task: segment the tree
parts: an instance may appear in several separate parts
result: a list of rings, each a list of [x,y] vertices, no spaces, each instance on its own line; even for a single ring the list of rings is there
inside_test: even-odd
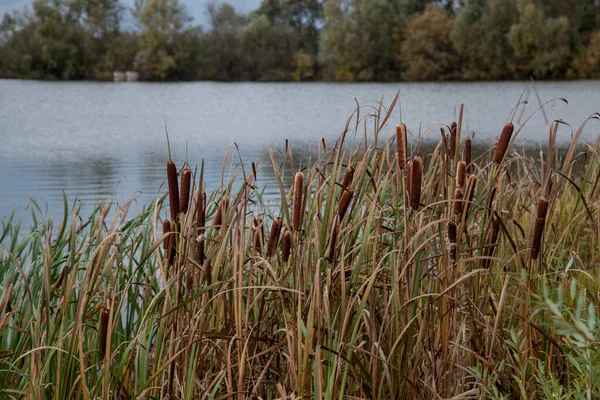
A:
[[[179,59],[182,55],[175,52],[176,44],[185,26],[191,19],[178,0],[136,0],[135,16],[140,27],[138,35],[140,42],[140,50],[136,56],[136,68],[143,79],[168,79],[176,68]]]
[[[452,19],[445,10],[439,7],[428,5],[423,13],[416,14],[409,19],[404,40],[401,45],[400,57],[405,69],[403,78],[409,80],[442,80],[454,78],[457,60],[456,54],[450,39],[450,34],[453,24]]]
[[[530,75],[540,78],[555,78],[563,75],[568,65],[571,52],[569,36],[569,22],[567,17],[552,18],[545,15],[542,9],[531,0],[518,0],[517,7],[519,15],[518,23],[511,27],[509,33],[509,41],[515,53],[516,59],[513,70],[519,78],[524,78]]]

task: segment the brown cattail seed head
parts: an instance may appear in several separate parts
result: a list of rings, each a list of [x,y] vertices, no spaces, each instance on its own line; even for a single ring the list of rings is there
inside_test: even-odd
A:
[[[548,201],[545,197],[541,197],[538,201],[537,212],[537,217],[535,223],[533,236],[532,240],[531,251],[531,259],[537,260],[541,247],[541,241],[545,225],[545,223],[548,207]]]
[[[180,212],[184,214],[188,212],[189,198],[190,191],[191,185],[191,171],[188,167],[182,171],[181,177],[180,208]]]
[[[171,218],[172,221],[177,222],[179,218],[180,210],[180,206],[178,185],[177,170],[175,164],[171,161],[167,161],[167,175],[169,195],[170,208]]]
[[[472,156],[472,142],[471,138],[467,138],[465,141],[465,155],[464,155],[466,166],[466,173],[470,173],[471,168]]]
[[[330,235],[330,241],[328,253],[328,259],[330,263],[334,263],[337,247],[337,242],[340,223],[340,217],[335,215],[333,222]]]
[[[293,215],[292,216],[292,227],[294,231],[300,231],[302,227],[302,211],[303,196],[304,176],[302,172],[298,172],[295,176],[294,187]]]
[[[290,230],[286,230],[283,236],[282,243],[282,260],[286,263],[289,259],[291,251],[291,235],[289,231]]]
[[[497,164],[500,164],[503,159],[506,152],[508,148],[512,135],[514,128],[514,124],[510,123],[505,124],[500,137],[499,141],[498,141],[495,149],[493,161]]]
[[[544,197],[540,197],[538,201],[537,208],[537,218],[541,218],[545,219],[547,214],[548,206],[548,200]]]
[[[457,124],[456,122],[452,122],[450,132],[449,158],[454,159],[456,154],[457,142]]]
[[[109,322],[110,310],[105,308],[101,311],[100,320],[100,348],[102,357],[104,357],[106,353],[107,342],[108,334],[108,326]]]
[[[417,156],[413,159],[412,173],[410,187],[410,204],[413,209],[418,209],[420,205],[421,195],[421,191],[423,168],[422,161],[421,157]]]
[[[409,195],[410,197],[412,180],[413,166],[413,162],[411,161],[410,160],[407,164],[407,175],[406,188]]]
[[[169,233],[170,233],[171,227],[170,221],[168,220],[163,220],[162,225],[162,229],[163,235]],[[163,241],[163,247],[166,251],[169,247],[169,244],[170,236]]]
[[[205,229],[204,228],[206,224],[206,192],[202,191],[198,200],[197,215],[197,225],[199,229],[200,233],[203,233]]]
[[[407,160],[407,132],[405,124],[402,123],[396,126],[397,146],[397,152],[398,168],[402,170],[406,168]]]
[[[224,197],[221,202],[217,209],[214,221],[215,228],[219,229],[223,224],[223,220],[226,213],[229,201],[227,197]]]
[[[456,224],[452,221],[449,221],[447,225],[447,231],[448,239],[449,243],[456,243],[457,233],[457,228]]]
[[[273,222],[268,243],[267,250],[267,257],[271,257],[274,254],[277,247],[282,226],[282,218],[278,218]]]
[[[455,214],[459,214],[462,213],[463,207],[463,193],[460,187],[455,189],[454,197],[453,210]]]
[[[466,170],[466,163],[465,161],[461,161],[457,164],[456,177],[456,185],[459,187],[464,187],[465,182]]]
[[[353,196],[353,192],[352,190],[344,189],[340,198],[340,200],[338,206],[338,214],[341,220],[344,216],[349,206]]]
[[[254,219],[254,222],[255,228],[253,228],[254,246],[257,254],[261,254],[263,246],[264,238],[263,223],[262,219]]]
[[[345,190],[346,189],[350,188],[352,184],[354,175],[354,168],[350,166],[348,166],[344,175],[342,182],[342,186]]]

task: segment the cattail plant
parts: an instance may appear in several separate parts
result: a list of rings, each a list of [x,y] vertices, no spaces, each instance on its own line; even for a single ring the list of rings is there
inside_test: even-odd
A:
[[[491,262],[491,258],[497,245],[500,228],[500,222],[497,216],[494,215],[492,219],[492,227],[490,241],[489,246],[485,253],[486,258],[483,261],[483,267],[488,269]]]
[[[411,181],[410,186],[410,204],[413,209],[417,210],[420,206],[421,194],[422,178],[423,170],[422,159],[420,156],[416,156],[413,160],[412,169]]]
[[[455,180],[456,178],[456,185],[459,187],[463,188],[465,183],[466,167],[466,162],[464,161],[460,161],[457,165],[456,175]]]
[[[163,235],[170,233],[171,229],[171,225],[169,220],[165,219],[162,223],[162,229]],[[168,250],[169,248],[169,244],[170,236],[168,236],[166,240],[163,241],[163,246],[164,250]]]
[[[100,319],[100,331],[99,336],[101,356],[104,357],[106,353],[107,346],[108,332],[109,319],[110,313],[110,309],[104,307],[101,312]]]
[[[454,214],[458,215],[462,213],[463,209],[463,193],[460,187],[456,187],[454,195],[453,210]]]
[[[328,262],[333,263],[335,259],[337,247],[337,243],[340,223],[340,216],[336,214],[333,221],[330,236],[330,241],[328,251]]]
[[[532,241],[531,248],[531,260],[537,260],[541,247],[541,241],[545,225],[545,223],[548,207],[548,200],[544,197],[540,197],[538,201],[537,210],[537,217],[535,223]]]
[[[469,177],[467,182],[465,196],[466,194],[466,202],[464,205],[464,213],[467,214],[472,203],[474,198],[477,182],[477,176],[473,175],[469,176]]]
[[[447,156],[449,155],[449,148],[448,137],[443,128],[440,128],[442,139],[442,144],[443,154]]]
[[[353,181],[354,173],[354,169],[352,166],[348,166],[344,175],[342,182],[342,188],[345,189],[349,189],[351,186]]]
[[[302,227],[302,214],[303,196],[304,176],[302,172],[297,172],[295,176],[294,187],[293,211],[292,218],[292,229],[295,231],[300,231]]]
[[[289,229],[286,229],[282,239],[282,259],[284,262],[288,262],[291,252],[291,235]]]
[[[191,171],[188,167],[182,171],[181,176],[180,199],[180,212],[184,214],[188,213],[189,199],[191,184]]]
[[[353,196],[353,192],[352,190],[344,189],[341,195],[340,200],[338,206],[338,214],[341,220],[344,216],[349,206]]]
[[[457,225],[452,221],[447,222],[447,231],[448,247],[450,258],[451,263],[454,264],[456,263],[457,247]]]
[[[466,164],[466,173],[469,174],[471,170],[472,156],[472,139],[468,136],[465,141],[465,147],[464,160]]]
[[[276,251],[282,226],[282,218],[278,218],[273,222],[270,234],[267,249],[267,257],[271,257]]]
[[[196,221],[198,229],[197,250],[198,260],[200,265],[204,265],[205,255],[205,249],[204,236],[206,221],[206,193],[203,191],[201,191],[199,197],[197,205],[197,210]]]
[[[409,195],[410,197],[412,180],[413,168],[413,161],[408,161],[406,167],[407,174],[406,177],[406,188]]]
[[[169,196],[170,208],[171,220],[177,223],[179,219],[180,209],[179,191],[178,186],[177,170],[175,164],[171,161],[167,161],[167,175]]]
[[[452,122],[450,132],[449,154],[450,159],[454,159],[456,155],[457,141],[457,124],[456,122]]]
[[[407,132],[405,124],[401,123],[396,126],[397,148],[397,156],[398,168],[402,170],[406,168],[407,162]]]
[[[214,220],[214,225],[216,229],[219,229],[223,224],[224,217],[228,208],[229,200],[227,196],[225,196],[222,200],[219,206],[218,206]]]
[[[510,143],[511,138],[514,130],[514,124],[510,123],[505,124],[498,142],[495,147],[494,155],[493,160],[495,164],[500,164],[504,157]]]
[[[253,237],[254,239],[254,247],[255,249],[257,254],[262,254],[262,250],[264,241],[264,239],[263,220],[259,218],[260,219],[254,219]]]

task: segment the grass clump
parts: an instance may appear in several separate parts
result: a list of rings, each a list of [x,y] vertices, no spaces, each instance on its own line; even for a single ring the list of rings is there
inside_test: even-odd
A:
[[[51,221],[40,222],[24,236],[13,216],[4,222],[0,238],[0,396],[8,398],[110,399],[163,398],[456,398],[592,398],[600,396],[600,353],[597,320],[600,249],[598,242],[600,215],[600,143],[589,145],[586,161],[574,152],[578,134],[564,160],[558,160],[552,152],[558,123],[552,127],[546,160],[538,163],[509,149],[520,129],[506,125],[497,147],[471,160],[471,138],[460,144],[461,122],[452,124],[450,146],[445,135],[429,154],[408,150],[405,125],[385,141],[378,137],[396,102],[385,116],[376,111],[371,135],[356,112],[332,150],[321,143],[316,155],[306,159],[300,171],[291,151],[278,159],[273,151],[247,175],[242,168],[236,191],[232,179],[207,197],[201,169],[195,176],[186,166],[179,186],[176,165],[170,160],[167,167],[169,193],[136,216],[127,218],[128,202],[109,220],[110,202],[101,205],[89,216],[81,216],[75,206],[57,226]],[[273,170],[281,195],[275,207],[264,204],[258,179],[261,169]],[[349,133],[375,138],[350,150],[343,144]],[[171,220],[159,218],[168,196]],[[576,175],[573,165],[583,164]]]

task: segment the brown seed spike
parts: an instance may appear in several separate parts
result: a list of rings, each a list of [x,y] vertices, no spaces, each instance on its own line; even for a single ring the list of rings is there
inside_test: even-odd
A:
[[[537,260],[541,247],[541,241],[544,230],[546,217],[548,208],[548,201],[545,197],[541,197],[538,201],[537,212],[537,216],[534,227],[534,230],[531,247],[531,260]]]
[[[335,216],[333,222],[330,235],[330,240],[328,252],[328,259],[330,263],[333,263],[335,259],[337,247],[337,242],[339,230],[340,220],[340,216]]]
[[[267,257],[271,257],[274,254],[277,247],[282,226],[282,218],[278,218],[273,222],[268,243],[267,250]]]
[[[412,178],[413,166],[413,162],[411,161],[410,160],[407,164],[407,169],[406,167],[407,172],[406,179],[406,189],[410,197],[411,189]]]
[[[100,344],[101,356],[104,357],[106,353],[108,333],[109,318],[110,314],[110,309],[105,308],[101,311],[100,320]]]
[[[163,220],[162,225],[162,229],[163,235],[169,233],[170,231],[171,225],[169,220]],[[166,251],[169,247],[169,237],[163,241],[163,247]]]
[[[450,132],[450,139],[449,154],[450,159],[454,159],[456,154],[457,140],[457,124],[456,122],[452,122]]]
[[[190,190],[191,186],[191,171],[188,167],[182,171],[181,176],[180,208],[180,212],[186,214],[188,211]]]
[[[398,168],[402,170],[406,168],[407,162],[407,132],[405,124],[402,123],[396,126],[397,146],[397,152]]]
[[[457,164],[456,179],[456,185],[461,188],[464,187],[465,182],[466,170],[466,163],[465,161],[461,161]]]
[[[354,173],[354,169],[352,166],[348,166],[344,175],[342,182],[342,188],[347,189],[351,187],[353,181]]]
[[[171,218],[172,221],[177,222],[179,218],[180,210],[180,206],[178,185],[177,170],[175,164],[171,161],[167,161],[167,175],[169,195],[170,208]]]
[[[298,172],[295,176],[294,187],[293,215],[292,216],[292,227],[294,231],[300,231],[302,228],[302,217],[303,209],[302,211],[303,196],[304,176],[302,172]]]
[[[204,228],[206,224],[206,194],[203,190],[198,201],[197,214],[197,225],[199,229],[200,233],[204,233],[205,229]]]
[[[226,213],[229,201],[227,197],[224,197],[221,202],[217,209],[214,221],[215,228],[218,229],[223,225],[223,220]]]
[[[423,169],[422,160],[421,156],[416,156],[413,160],[411,181],[410,186],[410,204],[412,208],[416,210],[419,208],[421,199],[421,190]]]
[[[463,193],[460,187],[455,189],[454,200],[453,209],[454,213],[458,215],[458,214],[462,213],[463,207]]]
[[[344,216],[349,206],[353,196],[353,192],[354,191],[345,189],[342,194],[338,205],[338,214],[341,220]]]
[[[471,138],[467,138],[465,141],[465,155],[464,155],[466,166],[466,174],[470,173],[471,168],[472,156],[472,145]]]
[[[452,221],[449,221],[447,225],[447,231],[448,239],[449,243],[456,243],[457,233],[457,228],[456,224]]]
[[[514,124],[510,123],[505,124],[503,129],[499,140],[495,148],[493,161],[497,164],[500,164],[504,157],[509,145],[514,129]]]
[[[284,262],[288,262],[291,252],[291,236],[290,231],[286,229],[286,230],[283,236],[282,243],[282,259]]]

